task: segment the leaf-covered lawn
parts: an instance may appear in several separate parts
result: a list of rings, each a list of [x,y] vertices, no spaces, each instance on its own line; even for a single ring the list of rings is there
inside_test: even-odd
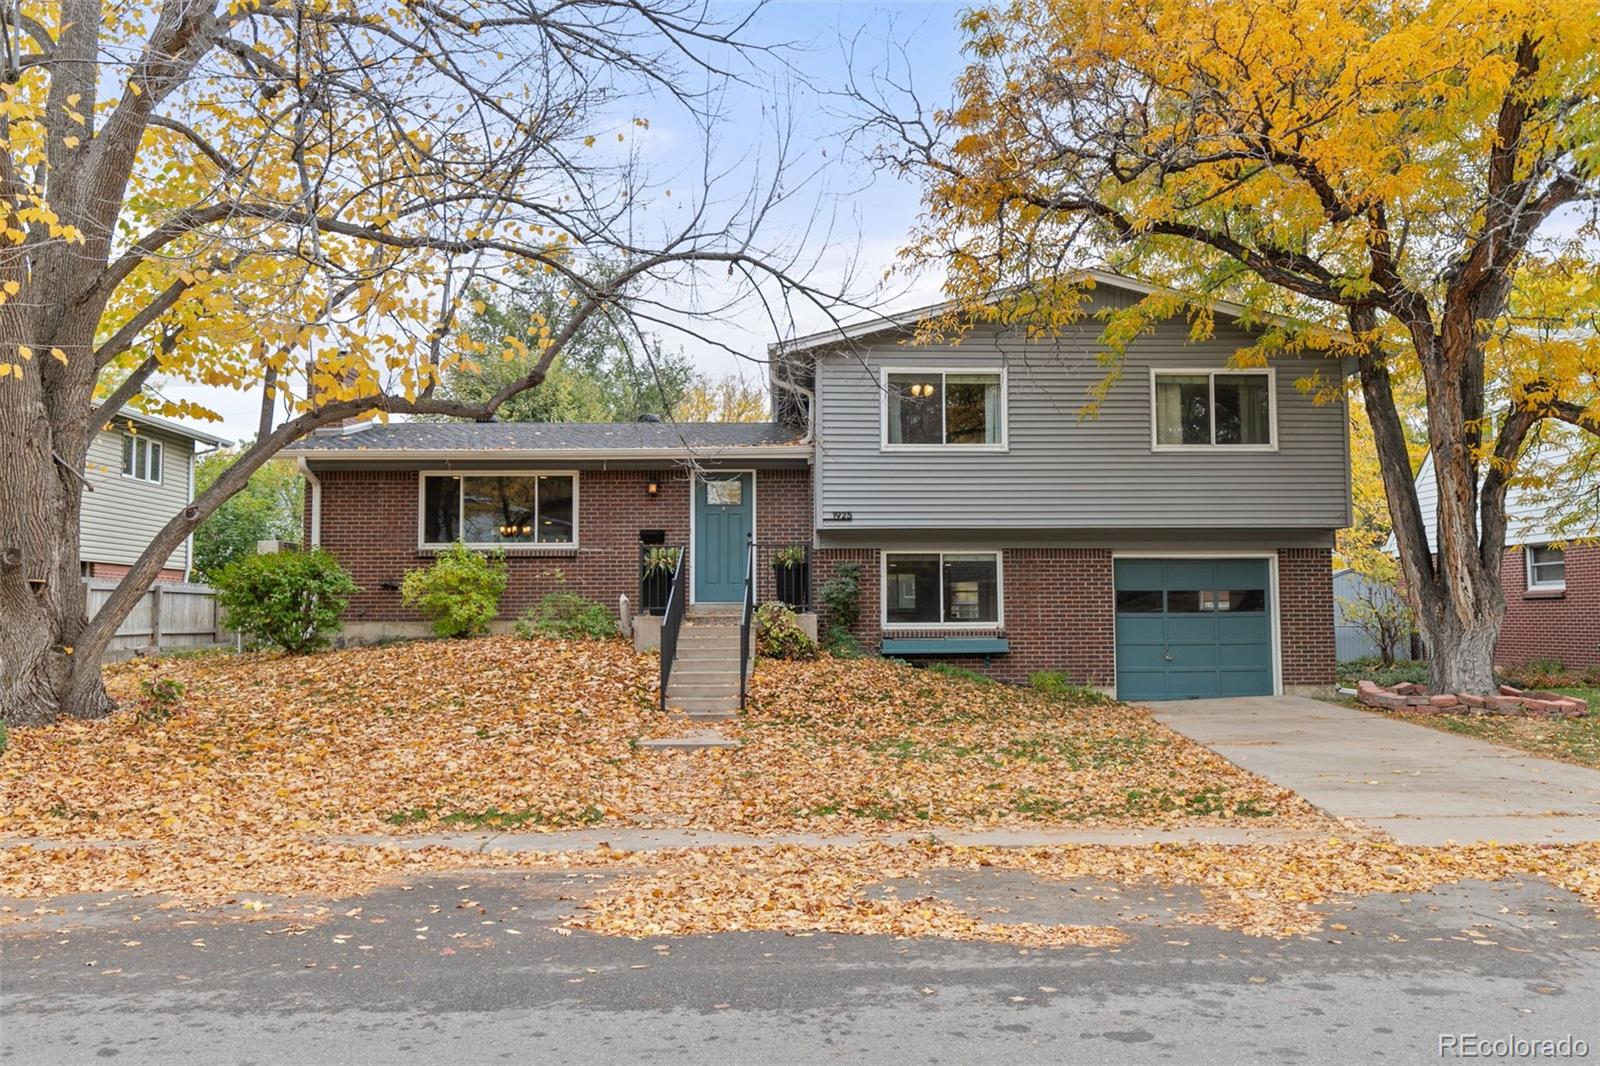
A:
[[[124,663],[107,669],[112,690],[130,706],[105,720],[14,730],[0,764],[0,836],[149,841],[146,851],[80,857],[72,885],[132,887],[154,876],[169,889],[188,880],[223,887],[230,866],[243,881],[335,886],[342,863],[364,877],[399,861],[322,842],[327,835],[477,829],[533,831],[602,825],[687,826],[746,832],[866,832],[922,828],[1240,824],[1263,827],[1325,824],[1310,805],[1160,726],[1144,711],[1109,702],[1088,706],[1026,690],[932,673],[878,660],[763,663],[755,678],[751,710],[727,730],[745,744],[739,750],[668,753],[641,751],[635,741],[677,729],[654,708],[656,661],[617,642],[528,641],[506,638],[397,644],[298,657],[221,655]],[[145,679],[178,680],[187,692],[170,720],[141,723],[132,709]],[[38,891],[38,866],[0,852],[0,882]]]
[[[1519,749],[1535,755],[1600,768],[1600,688],[1575,687],[1553,690],[1587,699],[1591,708],[1590,716],[1572,719],[1545,719],[1484,715],[1423,715],[1395,713],[1395,716],[1414,723]]]

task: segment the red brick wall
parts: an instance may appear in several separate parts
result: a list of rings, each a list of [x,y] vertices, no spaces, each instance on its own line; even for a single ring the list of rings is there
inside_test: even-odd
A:
[[[1508,607],[1496,649],[1496,663],[1516,668],[1531,659],[1555,659],[1571,670],[1600,665],[1600,546],[1569,547],[1565,552],[1566,591],[1558,594],[1528,592],[1526,585],[1526,558],[1521,550],[1507,552],[1502,562],[1501,582]]]
[[[501,618],[514,618],[560,584],[614,608],[622,593],[638,603],[639,531],[663,528],[668,544],[689,543],[689,479],[685,470],[583,471],[578,476],[578,547],[535,553],[508,551],[508,589],[501,603]],[[402,606],[397,586],[408,570],[428,565],[433,553],[417,549],[418,472],[414,470],[322,471],[321,545],[336,556],[364,591],[354,597],[345,618],[354,621],[420,621],[420,616]],[[757,538],[766,542],[788,543],[808,540],[811,520],[809,471],[803,470],[757,471]],[[661,487],[658,496],[648,496],[644,487],[653,480]]]
[[[122,579],[131,569],[130,565],[100,562],[88,562],[86,577],[106,579]],[[183,571],[164,567],[158,574],[156,580],[160,582],[181,583],[184,579]]]
[[[1284,687],[1333,685],[1336,664],[1331,555],[1329,548],[1280,549],[1278,553],[1280,619],[1279,623]]]
[[[1003,680],[1022,683],[1037,671],[1060,671],[1074,682],[1107,687],[1114,685],[1115,640],[1112,553],[1109,549],[1048,549],[1003,550],[1004,634],[1011,651],[986,663],[983,657],[938,657],[938,661],[982,671]],[[1331,561],[1328,549],[1287,549],[1279,551],[1279,565],[1283,682],[1286,686],[1331,685],[1335,663]],[[827,550],[819,553],[817,590],[845,561],[859,564],[862,577],[862,617],[854,632],[865,648],[876,649],[880,641],[879,552],[875,549]],[[928,632],[896,631],[895,636],[960,636],[949,629]],[[971,635],[991,635],[994,630],[971,630]]]

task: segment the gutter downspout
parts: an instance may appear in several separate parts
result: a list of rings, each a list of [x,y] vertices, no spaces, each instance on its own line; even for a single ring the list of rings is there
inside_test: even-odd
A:
[[[195,476],[196,460],[200,457],[222,450],[220,446],[214,445],[204,451],[193,448],[189,449],[188,462],[188,487],[189,503],[193,502],[195,495]],[[193,575],[194,535],[192,531],[185,539],[185,563],[183,581],[186,584],[190,583]]]
[[[320,547],[321,527],[322,486],[320,480],[311,470],[305,457],[298,457],[297,462],[298,470],[307,481],[311,491],[311,511],[309,541],[308,549]]]

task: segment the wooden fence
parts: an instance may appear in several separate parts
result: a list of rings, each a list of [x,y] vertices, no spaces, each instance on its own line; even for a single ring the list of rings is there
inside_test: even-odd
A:
[[[222,628],[215,590],[206,585],[187,583],[158,583],[144,594],[116,632],[108,649],[107,658],[121,658],[139,649],[157,648],[163,650],[214,645],[232,639]],[[114,579],[85,579],[88,599],[87,610],[91,618],[119,583]]]

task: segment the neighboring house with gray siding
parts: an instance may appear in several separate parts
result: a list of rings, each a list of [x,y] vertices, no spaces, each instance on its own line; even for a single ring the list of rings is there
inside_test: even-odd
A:
[[[1271,693],[1329,686],[1335,668],[1330,550],[1350,515],[1347,413],[1340,389],[1305,390],[1312,378],[1337,387],[1347,365],[1319,357],[1284,358],[1258,370],[1229,365],[1259,337],[1238,323],[1242,309],[1215,304],[1215,336],[1192,343],[1187,321],[1169,321],[1133,341],[1094,418],[1079,415],[1105,374],[1095,309],[1133,303],[1151,290],[1131,280],[1097,273],[1088,317],[1048,341],[984,325],[956,344],[911,345],[912,330],[933,308],[799,339],[770,350],[774,423],[737,430],[709,424],[624,426],[393,425],[324,434],[293,450],[310,477],[306,536],[344,559],[368,594],[353,606],[350,622],[419,626],[393,593],[405,570],[468,529],[475,546],[506,548],[513,573],[503,613],[512,617],[561,581],[602,602],[646,594],[637,574],[639,542],[687,545],[694,604],[737,602],[742,596],[746,536],[758,542],[757,595],[771,593],[766,553],[784,546],[810,546],[810,585],[819,588],[849,565],[858,570],[862,606],[854,636],[868,648],[917,661],[944,659],[1015,681],[1046,670],[1138,700]]]
[[[198,453],[228,444],[221,438],[125,408],[97,433],[89,448],[85,466],[86,489],[80,511],[80,562],[83,576],[117,578],[125,574],[161,528],[194,498],[194,460]],[[160,581],[186,581],[192,564],[192,545],[186,540],[165,562]]]

